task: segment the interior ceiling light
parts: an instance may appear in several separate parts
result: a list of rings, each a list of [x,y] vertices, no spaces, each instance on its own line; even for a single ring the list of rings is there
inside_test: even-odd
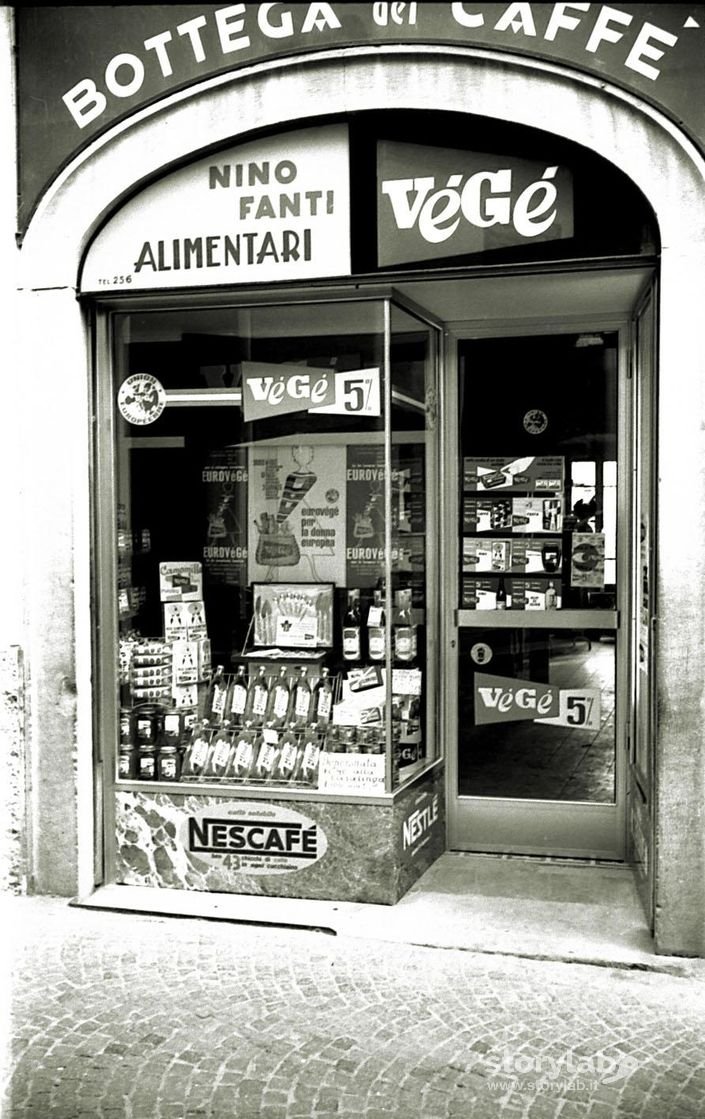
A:
[[[604,345],[604,337],[600,334],[581,334],[577,339],[575,343],[575,348],[582,348],[590,346],[600,346]]]

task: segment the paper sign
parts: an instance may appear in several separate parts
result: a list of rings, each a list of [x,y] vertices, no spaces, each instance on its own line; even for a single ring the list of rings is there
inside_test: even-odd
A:
[[[603,533],[574,533],[572,537],[571,558],[571,587],[585,587],[595,589],[604,589],[605,579],[605,538]]]
[[[600,693],[598,689],[561,689],[559,697],[559,714],[553,718],[537,718],[535,722],[540,723],[593,730],[600,730],[601,712]]]
[[[333,374],[335,397],[334,403],[321,406],[312,407],[308,410],[313,413],[325,413],[362,416],[381,416],[380,379],[379,367],[337,373]]]
[[[385,756],[378,754],[347,754],[322,752],[320,758],[318,791],[330,793],[340,793],[379,794],[385,792]]]

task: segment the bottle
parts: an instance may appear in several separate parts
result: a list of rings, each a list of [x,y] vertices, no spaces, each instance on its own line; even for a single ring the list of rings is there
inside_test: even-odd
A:
[[[291,692],[287,676],[287,668],[283,665],[280,670],[280,674],[271,690],[267,713],[271,724],[275,727],[282,727],[287,723],[291,701]]]
[[[393,631],[393,639],[394,657],[397,663],[410,667],[416,659],[417,648],[416,628],[413,624],[411,609],[411,589],[405,589],[397,592],[397,614]]]
[[[314,723],[303,737],[303,748],[302,757],[298,773],[298,779],[310,785],[317,785],[321,746],[320,738],[317,727]]]
[[[280,756],[279,735],[270,726],[263,730],[256,747],[256,760],[253,775],[256,779],[266,781],[273,779]]]
[[[247,725],[237,730],[234,737],[234,747],[228,773],[234,780],[247,780],[254,766],[256,733],[250,724]]]
[[[556,609],[557,605],[557,594],[553,581],[549,581],[545,596],[545,610]]]
[[[245,715],[247,720],[255,724],[262,725],[266,714],[269,700],[269,687],[266,675],[266,666],[261,665],[257,676],[250,689]]]
[[[236,725],[242,725],[247,705],[248,693],[248,685],[245,665],[239,666],[237,675],[233,683],[230,697],[229,716],[230,721]]]
[[[300,747],[295,733],[289,729],[282,737],[280,745],[280,751],[274,775],[275,780],[284,783],[293,780],[301,759],[303,751]]]
[[[292,713],[294,725],[298,727],[306,727],[311,717],[312,698],[312,693],[308,679],[306,666],[300,667],[300,677],[296,682],[294,689],[294,694],[292,708]]]
[[[385,617],[381,590],[376,588],[373,592],[373,602],[370,607],[367,620],[368,638],[368,656],[371,661],[384,661],[386,654],[386,638]]]
[[[359,607],[359,590],[349,590],[348,595],[348,607],[343,619],[342,638],[343,659],[349,663],[358,663],[362,659],[361,640],[361,623]]]
[[[224,673],[223,665],[217,666],[211,682],[208,710],[210,721],[215,724],[221,722],[224,716],[228,688]]]
[[[333,684],[329,677],[329,669],[324,667],[320,678],[314,689],[314,702],[312,716],[315,722],[323,724],[328,722],[331,715],[333,699]]]
[[[500,576],[498,588],[496,595],[496,610],[505,610],[507,607],[507,599],[504,578]]]
[[[233,748],[232,732],[227,720],[216,735],[204,775],[222,778],[226,773],[230,761]]]
[[[193,736],[191,742],[187,747],[183,761],[181,777],[196,777],[201,776],[207,764],[210,751],[212,731],[208,725],[208,721],[204,720],[194,728]]]

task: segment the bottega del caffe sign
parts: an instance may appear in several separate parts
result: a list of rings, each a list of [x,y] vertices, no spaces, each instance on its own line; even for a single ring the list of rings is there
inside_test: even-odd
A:
[[[378,265],[382,267],[569,238],[573,236],[573,189],[571,171],[558,165],[489,154],[383,141],[377,151]]]

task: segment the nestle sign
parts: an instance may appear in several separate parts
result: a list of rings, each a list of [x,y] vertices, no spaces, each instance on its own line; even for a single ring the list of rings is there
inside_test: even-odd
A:
[[[378,266],[482,252],[535,242],[570,238],[573,234],[573,197],[571,173],[565,167],[495,155],[399,143],[385,142],[378,145]]]

